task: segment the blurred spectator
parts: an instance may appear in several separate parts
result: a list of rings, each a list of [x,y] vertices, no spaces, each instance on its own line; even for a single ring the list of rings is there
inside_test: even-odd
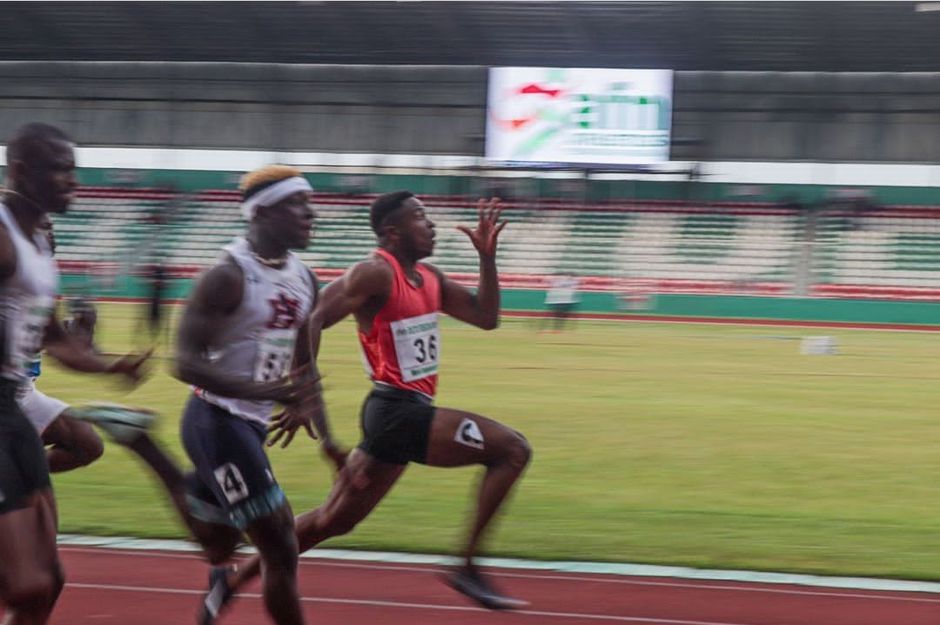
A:
[[[546,325],[551,324],[554,331],[559,332],[563,330],[574,313],[579,302],[578,288],[580,283],[577,277],[561,273],[554,277],[547,292],[545,304],[550,316],[546,317]]]
[[[70,318],[63,321],[63,325],[68,333],[77,338],[84,345],[94,350],[94,338],[97,322],[97,311],[92,301],[79,297],[70,301],[69,306]]]
[[[145,277],[147,285],[146,308],[138,323],[138,337],[145,335],[141,330],[141,326],[146,326],[146,336],[149,336],[150,346],[154,347],[162,343],[163,335],[168,325],[165,318],[163,302],[167,285],[167,273],[163,261],[159,258],[155,258],[146,268]]]

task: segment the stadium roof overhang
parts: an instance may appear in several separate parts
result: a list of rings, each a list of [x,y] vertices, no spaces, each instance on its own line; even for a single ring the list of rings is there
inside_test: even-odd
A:
[[[679,70],[820,71],[910,72],[940,71],[940,2],[580,2],[5,2],[0,13],[0,60],[173,61],[209,61],[299,63],[478,65],[532,65],[596,67],[669,68]]]

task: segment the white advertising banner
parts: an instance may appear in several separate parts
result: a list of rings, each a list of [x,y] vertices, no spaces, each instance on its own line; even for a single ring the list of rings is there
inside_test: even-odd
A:
[[[486,145],[486,159],[505,162],[612,164],[624,165],[657,163],[669,160],[673,72],[669,70],[648,70],[514,67],[489,69]]]

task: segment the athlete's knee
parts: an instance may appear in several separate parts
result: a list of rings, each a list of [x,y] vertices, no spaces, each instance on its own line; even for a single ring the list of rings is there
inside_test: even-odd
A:
[[[295,571],[299,560],[298,547],[296,538],[292,532],[289,536],[285,535],[279,540],[273,540],[264,545],[264,549],[259,549],[260,558],[269,572],[274,571],[279,573]]]
[[[296,569],[298,558],[298,542],[294,527],[294,521],[289,509],[285,507],[268,517],[260,521],[249,533],[255,543],[262,561],[269,568],[292,570]]]
[[[104,454],[104,446],[101,438],[93,434],[82,441],[81,445],[78,449],[78,456],[82,466],[86,466],[91,464],[98,460]]]
[[[507,463],[521,471],[529,464],[532,456],[532,448],[528,440],[519,432],[513,431],[509,442],[506,447],[505,457]]]
[[[87,466],[100,458],[104,452],[104,445],[101,438],[90,424],[76,420],[70,412],[66,412],[54,422],[54,426],[59,428],[60,436],[64,437],[62,445],[69,450],[79,466]]]
[[[19,576],[9,584],[5,592],[4,600],[12,609],[37,609],[53,605],[64,587],[64,576],[60,568],[47,571],[38,571],[34,573]]]

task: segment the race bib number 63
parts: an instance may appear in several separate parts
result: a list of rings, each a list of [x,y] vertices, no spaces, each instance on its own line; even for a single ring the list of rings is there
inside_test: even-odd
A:
[[[397,358],[402,377],[402,381],[409,382],[424,378],[437,373],[440,353],[440,338],[437,312],[405,319],[390,323]]]

